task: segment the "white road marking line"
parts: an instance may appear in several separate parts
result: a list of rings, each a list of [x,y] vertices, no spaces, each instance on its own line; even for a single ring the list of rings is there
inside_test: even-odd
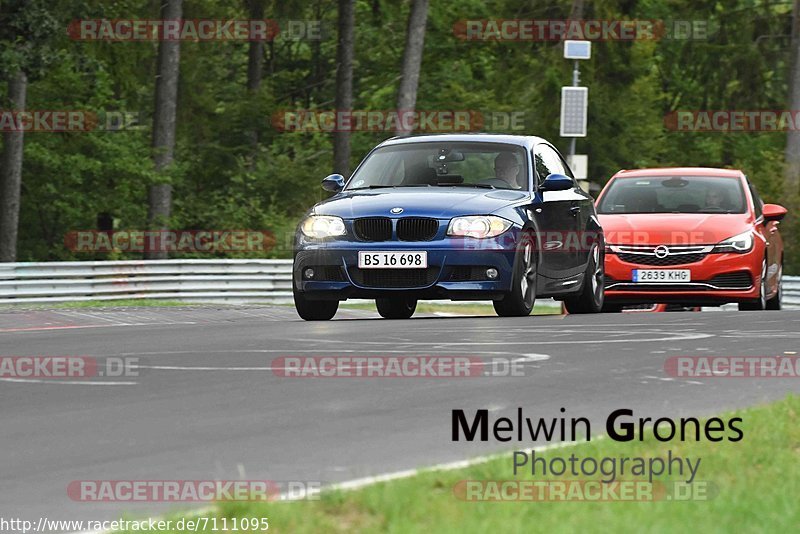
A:
[[[0,378],[0,381],[19,383],[51,384],[76,385],[108,386],[109,385],[137,385],[139,382],[131,381],[80,381],[56,379],[33,379],[11,378]]]
[[[506,451],[501,453],[476,457],[471,459],[442,463],[418,469],[412,469],[355,479],[339,483],[336,483],[323,487],[321,491],[348,491],[360,489],[374,484],[408,478],[424,473],[455,470],[485,463],[502,458],[515,451]],[[533,447],[529,449],[538,452],[556,449],[573,447],[580,444],[587,443],[587,441],[576,441],[551,444],[539,447]],[[281,500],[297,500],[305,497],[305,490],[294,495],[281,496]],[[594,437],[594,441],[603,440],[605,436]]]
[[[222,349],[218,350],[208,350],[198,351],[192,350],[170,351],[142,352],[128,352],[103,355],[107,357],[163,355],[190,354],[219,354],[223,353],[227,354],[242,353],[285,353],[290,355],[294,355],[311,352],[318,353],[375,353],[375,351],[366,349],[315,349],[311,350],[279,349],[235,349],[233,350]],[[410,350],[380,350],[380,354],[398,353],[401,354],[416,354],[431,355],[429,350],[422,350],[412,349]],[[521,353],[506,351],[471,351],[472,354],[503,355],[510,355],[519,356]],[[460,351],[454,355],[463,355]]]
[[[556,341],[528,340],[514,341],[510,340],[499,342],[448,342],[447,346],[479,346],[510,345],[520,345],[534,343],[538,345],[547,344],[594,344],[617,343],[637,343],[671,341],[684,341],[714,337],[714,334],[698,333],[677,333],[668,337],[629,339],[576,340]],[[342,343],[366,345],[396,345],[399,343],[392,343],[376,341],[335,340],[331,339],[325,341],[328,343]],[[403,345],[417,345],[432,346],[431,342],[399,342]],[[674,349],[677,350],[686,350],[684,349]],[[436,347],[441,346],[433,344]]]
[[[513,453],[517,449],[489,455],[480,456],[469,459],[437,464],[417,469],[411,469],[354,479],[321,487],[319,492],[342,491],[350,491],[359,489],[379,483],[403,479],[430,472],[450,471],[490,462]],[[530,447],[527,449],[539,452],[557,449],[568,448],[588,442],[583,441],[555,443],[537,447]],[[300,491],[283,493],[274,501],[294,501],[304,499],[308,491],[304,489]],[[183,517],[187,518],[216,513],[216,507],[204,507],[186,512]],[[105,531],[88,531],[71,532],[70,534],[105,534]],[[604,440],[606,436],[602,435],[594,438],[594,441]]]
[[[88,317],[92,319],[97,319],[109,322],[116,323],[120,322],[104,316],[97,316],[92,314],[84,313],[72,310],[67,311],[57,311],[54,313],[73,319],[77,316],[82,317]]]
[[[659,380],[668,381],[672,381],[673,379],[674,378],[665,377],[650,375],[645,375],[641,378]]]

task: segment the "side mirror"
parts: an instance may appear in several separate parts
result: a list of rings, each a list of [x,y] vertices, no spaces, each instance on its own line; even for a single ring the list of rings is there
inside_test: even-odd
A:
[[[573,189],[575,185],[572,179],[565,175],[556,173],[553,173],[546,177],[540,188],[543,191],[563,191]]]
[[[344,177],[340,174],[331,174],[325,178],[322,182],[322,188],[327,191],[336,193],[341,191],[344,187],[345,183]]]
[[[765,204],[763,207],[763,214],[765,222],[780,221],[785,217],[788,212],[788,210],[782,206],[775,204]]]

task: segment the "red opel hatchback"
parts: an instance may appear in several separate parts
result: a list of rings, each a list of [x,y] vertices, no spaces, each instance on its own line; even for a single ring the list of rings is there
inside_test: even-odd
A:
[[[670,303],[685,306],[717,305],[736,302],[741,310],[780,309],[783,245],[778,225],[788,211],[780,205],[763,203],[755,188],[741,171],[709,168],[666,168],[619,171],[611,178],[597,199],[597,212],[606,237],[605,272],[605,311],[620,311],[624,305],[652,303]]]

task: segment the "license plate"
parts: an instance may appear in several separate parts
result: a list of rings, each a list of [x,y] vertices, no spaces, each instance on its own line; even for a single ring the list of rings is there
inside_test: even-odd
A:
[[[638,269],[632,271],[632,281],[636,283],[678,283],[691,281],[691,271],[687,269],[672,269],[644,270]]]
[[[364,269],[385,269],[390,268],[419,269],[428,267],[426,251],[410,251],[402,252],[380,251],[359,251],[358,256],[358,267]]]

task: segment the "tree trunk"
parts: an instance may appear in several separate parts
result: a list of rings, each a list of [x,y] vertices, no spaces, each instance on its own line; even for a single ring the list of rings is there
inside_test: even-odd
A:
[[[795,0],[793,4],[791,42],[791,66],[789,84],[789,96],[788,100],[789,108],[792,112],[800,111],[800,0]],[[785,150],[784,191],[785,195],[794,195],[800,192],[800,132],[796,129],[788,129]]]
[[[415,110],[424,43],[426,25],[428,12],[429,0],[413,0],[408,21],[407,36],[403,57],[401,79],[398,95],[397,108],[399,114],[409,113]],[[410,135],[411,129],[403,128],[411,122],[400,120],[395,135]]]
[[[248,57],[247,80],[247,90],[250,97],[254,97],[260,88],[263,77],[264,47],[264,41],[258,40],[254,40],[249,42]],[[259,140],[259,132],[254,120],[250,120],[251,125],[246,133],[250,145],[249,154],[246,165],[248,169],[252,170],[255,164]],[[264,19],[264,10],[265,12],[264,0],[246,0],[249,18],[252,20]]]
[[[573,0],[572,6],[570,11],[569,20],[582,20],[584,15],[583,16],[584,10],[584,0]]]
[[[263,67],[264,41],[258,40],[254,40],[249,42],[248,59],[247,82],[247,88],[249,92],[253,93],[257,92],[260,87],[263,76]],[[247,6],[250,20],[255,20],[264,19],[264,0],[247,0]]]
[[[355,0],[338,0],[338,33],[336,81],[337,87],[335,103],[337,114],[351,111],[353,104],[353,77]],[[333,135],[334,153],[334,172],[348,177],[350,172],[350,130],[346,131],[335,131]]]
[[[315,92],[319,92],[320,85],[323,80],[322,63],[322,58],[321,39],[314,39],[311,45],[312,65],[311,83],[310,84],[311,88],[308,93],[308,100],[307,107],[310,108],[312,100],[315,101]],[[316,0],[314,10],[314,16],[315,20],[322,20],[321,0]]]
[[[173,163],[175,142],[177,97],[180,59],[180,40],[173,41],[160,41],[158,52],[158,68],[155,93],[155,110],[153,126],[153,157],[155,169],[159,174],[164,171]],[[150,185],[148,196],[148,226],[150,230],[166,230],[171,213],[172,195],[172,186],[169,182]],[[161,9],[161,19],[175,20],[182,18],[182,0],[164,0]],[[168,256],[167,251],[157,250],[150,250],[145,253],[146,259],[164,259]]]
[[[16,262],[19,220],[24,140],[24,131],[19,131],[8,131],[3,133],[3,150],[0,162],[0,262]],[[26,105],[27,75],[20,70],[8,81],[8,94],[11,110],[24,110]]]

